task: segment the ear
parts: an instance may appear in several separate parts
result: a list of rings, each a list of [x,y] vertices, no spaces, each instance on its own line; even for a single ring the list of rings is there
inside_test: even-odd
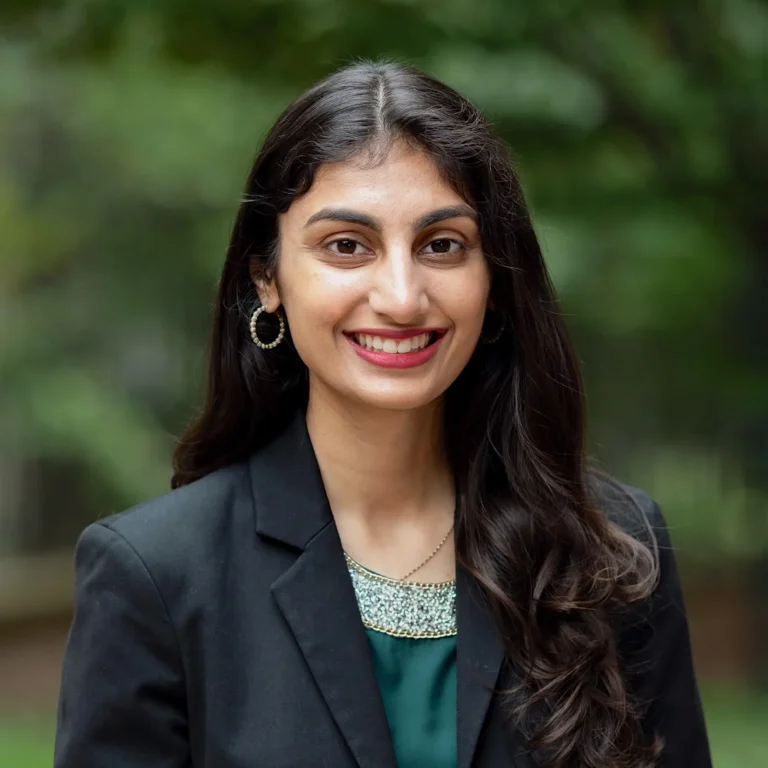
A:
[[[249,263],[249,271],[251,280],[255,287],[260,300],[261,305],[264,306],[267,312],[273,312],[277,310],[281,303],[278,286],[275,276],[270,279],[265,277],[259,261],[256,257],[252,257]]]

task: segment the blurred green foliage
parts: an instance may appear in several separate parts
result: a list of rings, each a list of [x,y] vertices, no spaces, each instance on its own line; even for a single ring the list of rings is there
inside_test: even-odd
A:
[[[753,560],[767,552],[768,350],[765,294],[768,287],[768,220],[763,201],[768,162],[768,116],[761,106],[768,8],[755,0],[603,3],[440,0],[201,0],[197,2],[5,0],[0,12],[0,199],[0,460],[34,468],[32,483],[67,478],[53,505],[38,504],[24,514],[59,515],[74,521],[64,538],[90,519],[167,489],[171,441],[191,415],[204,374],[204,350],[210,305],[245,176],[260,139],[281,108],[316,78],[357,57],[385,57],[414,63],[457,87],[482,106],[513,148],[543,244],[584,362],[593,426],[593,450],[610,470],[656,494],[676,528],[674,541],[693,556]]]

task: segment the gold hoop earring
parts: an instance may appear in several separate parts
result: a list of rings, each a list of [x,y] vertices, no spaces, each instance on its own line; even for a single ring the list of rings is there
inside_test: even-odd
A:
[[[255,344],[262,349],[267,350],[275,348],[284,339],[285,333],[285,323],[281,314],[277,311],[269,314],[275,314],[279,322],[279,331],[277,336],[271,343],[265,343],[258,337],[257,328],[257,321],[260,315],[267,310],[264,306],[259,306],[253,313],[250,322],[250,335]]]

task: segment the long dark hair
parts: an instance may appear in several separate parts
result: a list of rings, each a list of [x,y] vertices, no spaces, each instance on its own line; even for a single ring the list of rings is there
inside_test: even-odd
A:
[[[279,258],[278,215],[309,188],[319,166],[370,150],[374,162],[393,141],[406,141],[430,155],[453,186],[478,212],[482,242],[492,277],[487,326],[500,337],[494,344],[479,344],[467,366],[446,393],[444,435],[460,498],[456,537],[457,559],[482,585],[511,664],[522,676],[523,703],[511,707],[520,725],[533,710],[542,713],[530,743],[547,766],[638,767],[654,766],[660,746],[646,744],[622,672],[615,636],[615,620],[627,604],[650,594],[657,576],[653,552],[603,515],[592,489],[585,451],[585,408],[578,366],[507,149],[479,111],[465,97],[416,69],[389,63],[360,63],[344,68],[309,89],[285,110],[267,136],[248,179],[224,265],[213,318],[207,396],[203,411],[179,441],[174,457],[173,487],[181,486],[248,455],[271,440],[307,399],[307,372],[290,340],[264,352],[249,339],[248,319],[259,303],[250,273],[269,279]]]

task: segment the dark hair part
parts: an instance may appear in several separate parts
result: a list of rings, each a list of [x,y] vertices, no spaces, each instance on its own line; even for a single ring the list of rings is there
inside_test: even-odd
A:
[[[658,574],[652,551],[603,515],[591,491],[585,451],[585,408],[578,366],[507,149],[478,110],[454,90],[416,69],[389,63],[359,63],[341,70],[309,89],[287,108],[267,135],[247,182],[246,196],[239,209],[226,258],[213,317],[207,396],[203,411],[177,444],[172,487],[184,485],[225,465],[239,461],[273,439],[307,398],[307,372],[290,340],[269,351],[260,350],[249,337],[248,320],[258,302],[250,272],[268,280],[278,260],[278,216],[310,188],[319,165],[360,156],[378,162],[393,142],[404,141],[429,154],[448,180],[478,212],[482,242],[491,273],[490,308],[486,322],[502,334],[495,344],[479,345],[465,369],[446,393],[444,435],[459,494],[456,542],[458,560],[482,585],[512,668],[521,673],[521,690],[508,698],[518,726],[537,720],[529,742],[544,764],[556,768],[575,765],[593,768],[640,768],[656,765],[660,743],[645,744],[637,713],[628,692],[616,644],[615,621],[628,603],[650,595]]]

